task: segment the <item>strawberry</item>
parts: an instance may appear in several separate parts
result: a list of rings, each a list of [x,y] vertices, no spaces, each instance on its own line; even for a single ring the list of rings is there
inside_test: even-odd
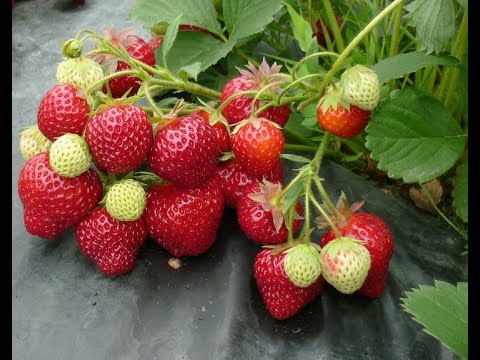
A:
[[[267,248],[258,253],[254,261],[254,277],[266,308],[273,317],[280,320],[286,319],[295,315],[307,304],[317,298],[323,288],[324,281],[323,277],[319,276],[314,283],[306,287],[299,287],[292,283],[286,274],[284,268],[285,252],[275,255],[272,254],[273,249]]]
[[[127,28],[118,33],[113,25],[104,30],[104,37],[117,47],[124,46],[127,53],[133,58],[150,66],[154,66],[156,62],[154,52],[143,39],[135,35],[131,34],[133,28]],[[120,75],[109,80],[108,85],[113,98],[120,98],[130,89],[129,96],[136,94],[140,86],[141,81],[138,77],[126,75]],[[92,58],[100,64],[104,64],[108,61],[116,59],[113,55],[105,54],[95,54]],[[113,71],[116,72],[131,69],[131,67],[124,61],[118,59]],[[106,92],[106,86],[103,91]]]
[[[199,255],[207,251],[214,243],[224,209],[224,202],[219,183],[217,177],[212,177],[209,181],[197,188],[181,188],[171,184],[154,185],[148,190],[145,216],[149,236],[175,257]]]
[[[244,91],[251,90],[259,91],[265,86],[279,80],[276,76],[279,72],[281,67],[275,63],[270,67],[264,60],[258,69],[251,63],[247,66],[248,70],[238,69],[241,75],[233,78],[226,83],[222,89],[220,101],[223,103],[230,97],[235,94]],[[253,98],[241,95],[232,100],[223,108],[222,113],[231,125],[252,116],[252,104]],[[288,104],[280,106],[273,106],[261,112],[259,116],[270,120],[283,127],[289,118],[291,111]],[[254,112],[259,108],[259,101],[257,101],[253,107]],[[269,91],[278,92],[282,91],[277,87],[273,87]]]
[[[216,167],[218,151],[217,146],[217,136],[213,128],[202,119],[195,115],[186,115],[186,116],[173,119],[160,128],[156,134],[152,150],[147,157],[148,164],[152,172],[164,179],[179,186],[192,188],[200,186],[210,178],[214,174]]]
[[[151,50],[155,52],[156,50],[160,45],[164,38],[164,35],[155,35],[157,36],[153,36],[147,43],[147,44],[151,49]]]
[[[211,111],[202,110],[198,110],[191,113],[188,115],[191,117],[195,116],[203,120],[208,124],[212,126],[217,136],[217,146],[220,153],[225,153],[231,151],[230,134],[230,128],[228,123],[224,117],[220,114],[214,111],[209,109]]]
[[[25,211],[25,224],[28,231],[35,235],[57,236],[62,232],[78,222],[89,212],[96,207],[102,198],[103,190],[103,185],[97,173],[92,168],[75,178],[66,178],[55,173],[51,166],[48,153],[41,153],[32,157],[25,163],[20,172],[18,182],[18,192]],[[34,224],[39,218],[42,224]]]
[[[371,259],[368,251],[362,243],[363,242],[356,239],[345,237],[337,238],[323,247],[320,254],[322,260],[321,265],[322,269],[321,271],[325,280],[342,293],[347,294],[351,294],[360,288],[364,282],[371,265]]]
[[[345,70],[341,76],[340,83],[344,98],[352,105],[359,107],[361,109],[370,111],[376,108],[379,101],[380,93],[380,86],[377,74],[371,69],[365,66],[358,64],[346,70]]]
[[[284,202],[284,198],[281,200],[277,199],[283,189],[281,183],[274,184],[264,179],[263,182],[254,184],[246,190],[245,195],[238,201],[237,208],[238,221],[241,228],[249,238],[262,244],[279,244],[285,242],[288,236],[288,231],[285,222],[285,218],[282,212]],[[296,212],[293,220],[293,224],[292,228],[294,232],[300,227],[302,210],[301,204],[298,201],[295,206]]]
[[[146,205],[146,195],[145,191],[140,183],[132,179],[124,179],[112,185],[109,189],[105,198],[105,206],[109,214],[115,219],[121,221],[136,221],[142,214]]]
[[[354,105],[350,105],[344,98],[337,86],[333,86],[328,88],[325,94],[320,100],[317,109],[317,119],[320,126],[325,130],[341,138],[353,138],[362,132],[365,128],[370,117],[370,111],[364,110]]]
[[[80,136],[76,134],[64,134],[54,141],[50,150],[50,164],[53,170],[58,174],[65,177],[72,178],[80,175],[89,169],[92,161],[91,155],[89,151],[88,146],[84,139]]]
[[[325,30],[324,32],[320,18],[316,22],[316,33],[315,33],[317,40],[318,44],[325,48],[327,47]],[[334,38],[333,32],[331,28],[325,25],[326,30],[330,39],[333,44]],[[341,27],[343,23],[343,21],[342,17],[338,16],[336,16],[336,21],[339,27]]]
[[[267,174],[262,176],[254,176],[244,170],[241,166],[236,158],[232,158],[220,164],[216,171],[217,176],[219,177],[221,186],[225,201],[225,207],[236,208],[237,204],[240,199],[251,185],[259,181],[263,178],[271,182],[283,182],[283,168],[280,162]]]
[[[66,133],[82,135],[86,124],[88,120],[88,116],[90,110],[84,94],[79,87],[69,84],[57,85],[50,89],[43,97],[40,103],[37,114],[38,126],[43,135],[53,142],[58,137]]]
[[[342,236],[354,238],[364,241],[364,245],[370,253],[371,261],[371,266],[366,279],[363,285],[359,290],[360,293],[369,297],[374,298],[382,296],[386,285],[389,263],[393,254],[394,244],[392,233],[387,224],[379,217],[367,212],[355,212],[363,203],[355,203],[349,209],[343,192],[337,205],[342,218],[336,219],[336,224],[339,231]],[[321,237],[320,247],[323,247],[335,238],[334,231],[330,230]],[[325,225],[321,223],[321,228]]]
[[[22,157],[26,160],[35,155],[44,152],[48,152],[52,144],[40,131],[37,125],[29,127],[21,132],[20,145],[19,143],[20,150]]]
[[[294,285],[304,288],[309,286],[315,282],[321,274],[321,258],[319,252],[320,248],[316,244],[306,243],[300,243],[284,251],[286,255],[284,259],[284,271],[287,276]]]
[[[278,125],[263,118],[251,118],[237,125],[232,133],[231,142],[232,149],[242,168],[251,174],[257,176],[263,176],[277,166],[280,161],[280,156],[284,149],[285,139],[283,134]]]
[[[110,216],[106,209],[97,209],[84,218],[78,225],[75,233],[78,246],[84,255],[95,263],[103,274],[110,276],[117,276],[131,271],[135,264],[139,249],[146,239],[147,235],[146,226],[143,216],[134,221],[119,221]]]
[[[150,149],[153,142],[153,129],[148,115],[141,107],[134,105],[126,105],[118,104],[114,103],[102,109],[94,115],[92,117],[86,126],[85,137],[97,167],[101,170],[116,174],[121,174],[130,172],[136,169],[141,165]]]
[[[101,80],[103,79],[104,75],[102,67],[96,62],[89,58],[77,57],[79,58],[74,58],[66,59],[59,64],[56,73],[56,77],[59,84],[66,84],[68,83],[77,86],[86,92],[100,90],[102,86]],[[90,88],[95,85],[93,89]]]

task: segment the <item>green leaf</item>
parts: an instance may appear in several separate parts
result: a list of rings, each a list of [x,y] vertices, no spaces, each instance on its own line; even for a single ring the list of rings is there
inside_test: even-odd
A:
[[[468,359],[468,282],[459,282],[456,287],[445,282],[435,280],[435,286],[420,285],[418,289],[412,289],[413,291],[405,292],[406,298],[402,298],[403,303],[401,304],[407,313],[413,315],[413,319],[425,327],[424,331],[436,338],[458,355],[464,359]]]
[[[294,38],[297,42],[301,50],[306,53],[308,51],[313,34],[312,29],[309,23],[301,16],[288,4],[286,4],[287,9],[289,14],[291,18],[291,26],[293,33]]]
[[[453,205],[455,209],[456,213],[464,222],[468,222],[468,162],[466,161],[457,168],[457,175],[455,187],[452,194],[453,196]]]
[[[285,195],[285,200],[282,212],[286,213],[291,206],[296,202],[302,192],[304,188],[304,182],[302,181],[298,181],[293,184],[293,185],[287,192]]]
[[[371,157],[378,162],[378,169],[388,172],[388,176],[394,179],[403,178],[404,183],[423,183],[431,180],[443,174],[452,167],[463,153],[466,141],[466,136],[452,115],[439,101],[425,93],[411,87],[407,87],[402,90],[392,99],[381,103],[378,109],[372,115],[366,130],[366,146],[371,152]]]
[[[183,15],[184,14],[181,14],[176,17],[168,27],[163,40],[161,44],[162,54],[163,59],[165,67],[167,67],[166,58],[166,57],[172,46],[174,42],[178,32],[178,28],[180,24],[180,21]]]
[[[302,125],[308,127],[312,127],[316,125],[314,124],[318,124],[317,115],[316,117],[317,104],[311,104],[301,110],[302,116],[303,114],[304,120],[302,121]]]
[[[451,50],[452,41],[456,33],[455,28],[455,10],[452,0],[415,0],[405,6],[405,10],[410,13],[405,16],[416,29],[416,36],[420,41],[420,46],[419,50],[426,50],[428,54],[433,52],[437,53]]]
[[[225,43],[213,37],[209,34],[198,32],[185,31],[179,32],[175,41],[167,56],[167,62],[171,71],[175,74],[182,69],[185,71],[191,71],[192,75],[196,72],[195,76],[217,62],[220,59],[226,56],[236,43],[232,41]],[[199,70],[194,64],[198,62],[200,66]]]
[[[428,66],[441,65],[458,66],[459,64],[458,60],[453,56],[449,56],[427,55],[425,51],[419,51],[417,52],[413,52],[397,55],[383,60],[372,66],[372,68],[379,78],[380,83],[382,83],[393,79],[400,78],[407,74],[415,72],[420,69]]]
[[[196,62],[192,64],[187,66],[182,67],[178,72],[178,75],[185,81],[189,80],[187,79],[189,78],[193,78],[196,82],[198,74],[201,72],[201,64],[200,62]]]
[[[274,15],[282,6],[282,0],[223,0],[223,12],[225,23],[231,38],[240,39],[251,35],[261,31],[266,25],[272,21]]]
[[[284,153],[285,154],[281,154],[281,158],[283,158],[294,162],[301,163],[310,163],[311,160],[305,157],[297,155],[292,154],[288,154]]]
[[[218,34],[222,34],[222,30],[217,18],[217,13],[211,0],[183,0],[179,1],[163,0],[138,0],[129,13],[129,18],[141,24],[146,28],[150,28],[158,22],[163,22],[172,23],[179,15],[183,14],[182,20],[182,24],[195,25]]]

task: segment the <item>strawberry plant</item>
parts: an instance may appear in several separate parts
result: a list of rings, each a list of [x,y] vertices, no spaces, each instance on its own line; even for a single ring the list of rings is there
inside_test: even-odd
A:
[[[255,282],[269,315],[282,320],[292,317],[322,293],[326,281],[342,294],[357,294],[371,299],[383,296],[397,238],[381,215],[361,210],[362,200],[349,205],[344,194],[328,194],[320,171],[325,157],[380,185],[393,187],[417,205],[443,219],[467,242],[468,210],[468,60],[468,3],[458,0],[293,1],[267,0],[185,0],[181,2],[137,0],[128,17],[150,31],[151,39],[142,39],[131,29],[108,28],[102,33],[84,29],[63,43],[62,60],[56,69],[57,85],[46,91],[38,109],[37,123],[21,133],[21,152],[26,161],[19,176],[18,186],[27,232],[51,240],[73,226],[79,249],[108,277],[132,271],[140,248],[147,236],[174,257],[195,256],[207,252],[215,241],[225,207],[233,208],[246,238],[262,245],[252,265]],[[404,299],[405,308],[435,335],[441,322],[430,322],[421,293],[434,291],[423,287]],[[454,335],[441,333],[435,336],[462,356],[466,356],[465,342],[450,343]],[[439,283],[435,305],[463,307],[449,300],[445,286]],[[294,163],[293,179],[285,181],[283,163]],[[466,328],[463,322],[454,328],[462,333]],[[341,195],[336,206],[331,198]],[[459,283],[459,292],[469,286]]]

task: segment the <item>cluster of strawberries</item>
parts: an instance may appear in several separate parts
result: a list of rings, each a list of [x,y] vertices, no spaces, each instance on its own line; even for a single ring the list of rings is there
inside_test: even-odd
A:
[[[105,81],[104,64],[113,62],[110,54],[96,54],[92,59],[76,54],[59,64],[56,75],[59,82],[44,95],[38,109],[37,124],[22,132],[19,148],[26,161],[19,174],[18,191],[24,210],[24,221],[27,232],[45,239],[55,239],[68,229],[74,227],[76,240],[80,250],[107,276],[115,276],[132,271],[140,248],[148,236],[175,257],[200,255],[214,244],[225,206],[236,209],[240,227],[250,239],[266,246],[255,258],[254,275],[266,306],[273,317],[280,319],[291,317],[320,293],[325,279],[342,292],[349,293],[357,290],[370,297],[380,296],[384,290],[389,263],[393,249],[393,239],[387,226],[379,217],[366,213],[354,213],[344,206],[341,219],[336,219],[341,238],[329,231],[322,239],[322,252],[318,245],[307,242],[287,243],[289,232],[283,211],[283,171],[280,159],[285,141],[282,130],[290,115],[289,105],[271,106],[262,111],[260,102],[238,92],[260,91],[281,67],[262,63],[258,69],[251,65],[237,77],[230,80],[222,90],[220,108],[205,106],[182,117],[175,111],[158,119],[125,95],[137,93],[141,80],[124,72]],[[155,65],[154,50],[142,39],[126,31],[118,33],[111,27],[105,36],[118,46],[122,45],[132,58],[151,66]],[[290,235],[300,227],[303,211],[297,199],[291,221]],[[88,95],[101,90],[110,94],[101,105],[93,107]],[[115,72],[131,69],[129,64],[117,58]],[[75,49],[75,42],[68,49]]]

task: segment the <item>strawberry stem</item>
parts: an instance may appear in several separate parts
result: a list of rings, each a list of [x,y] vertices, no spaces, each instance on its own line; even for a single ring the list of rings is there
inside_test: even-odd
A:
[[[293,68],[291,72],[291,75],[294,80],[296,79],[296,73],[299,69],[301,65],[302,65],[307,61],[316,57],[329,56],[334,56],[339,57],[340,55],[334,52],[322,51],[324,52],[319,52],[308,55],[301,59]]]
[[[276,99],[275,103],[278,104],[280,104],[281,99],[286,92],[292,87],[295,86],[305,80],[311,78],[318,77],[322,77],[325,75],[320,73],[318,74],[309,74],[304,76],[300,78],[295,80],[285,87]]]
[[[141,89],[143,89],[146,97],[148,101],[151,105],[153,109],[158,115],[158,116],[163,117],[163,112],[158,108],[151,95],[149,87],[149,82],[143,83]]]
[[[342,238],[342,236],[339,231],[335,224],[327,213],[318,202],[314,196],[312,195],[310,198],[310,199],[315,206],[322,215],[326,220],[330,226],[333,232],[335,233],[337,239],[338,238]]]

